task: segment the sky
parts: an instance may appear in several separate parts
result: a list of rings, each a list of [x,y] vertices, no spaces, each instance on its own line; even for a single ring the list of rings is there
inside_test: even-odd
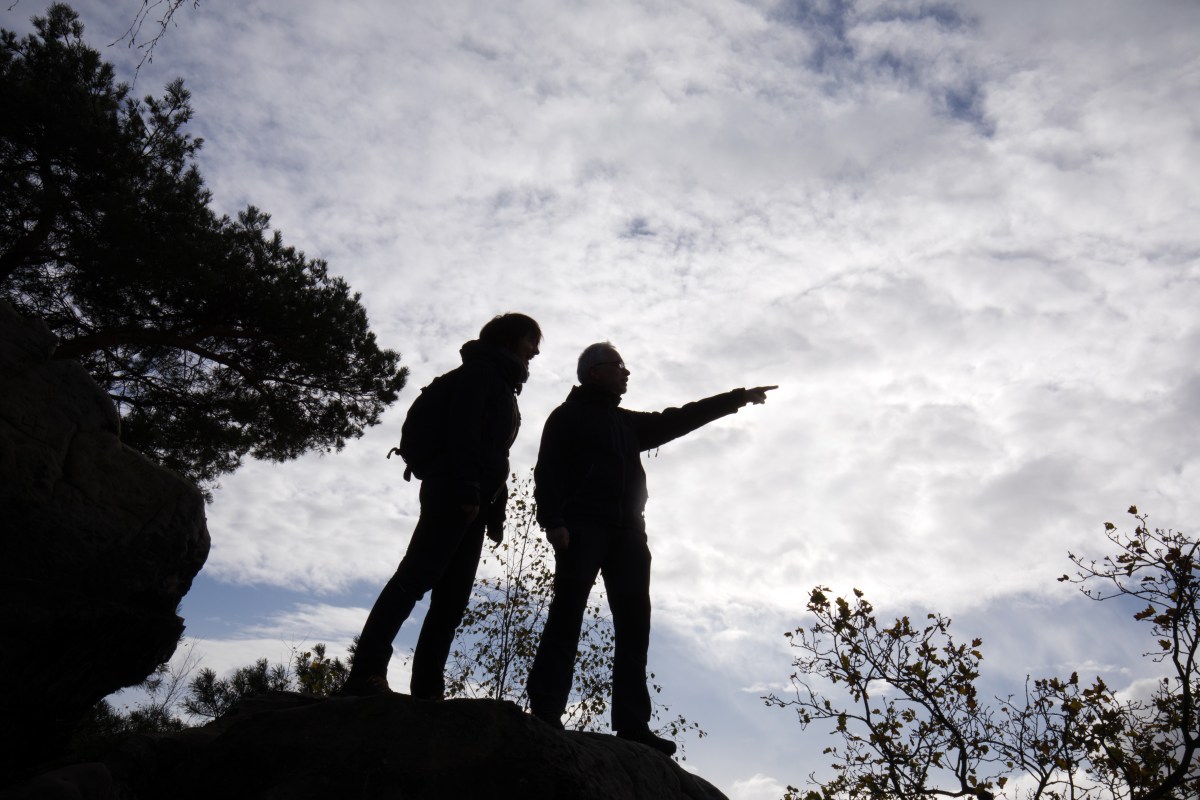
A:
[[[250,462],[222,481],[207,512],[213,550],[180,611],[204,664],[221,671],[319,641],[341,654],[402,554],[418,510],[417,490],[385,456],[419,387],[458,363],[458,350],[493,314],[519,310],[539,320],[546,337],[520,401],[524,422],[511,462],[522,475],[534,465],[542,422],[572,387],[576,355],[592,341],[612,340],[632,372],[625,406],[652,411],[743,386],[779,384],[769,401],[716,422],[648,456],[654,619],[650,659],[665,703],[709,732],[686,742],[687,764],[735,800],[768,800],[825,768],[828,728],[801,729],[791,711],[763,707],[762,694],[787,691],[792,657],[783,632],[808,623],[804,603],[813,586],[863,591],[883,618],[943,612],[962,638],[983,637],[985,692],[1017,692],[1027,675],[1095,675],[1132,692],[1155,672],[1127,606],[1089,601],[1054,578],[1072,569],[1066,554],[1107,555],[1104,521],[1132,530],[1131,503],[1159,526],[1194,533],[1200,520],[1200,225],[1200,3],[1190,1],[618,0],[599,2],[205,2],[184,5],[135,82],[144,95],[181,76],[192,93],[200,166],[219,212],[264,208],[287,243],[326,261],[360,293],[381,344],[401,352],[410,383],[379,425],[341,451],[281,464]],[[86,38],[131,82],[141,53],[122,42],[141,0],[79,0]],[[24,32],[46,4],[21,0],[0,10],[3,27]],[[414,645],[421,608],[396,640],[399,654]],[[390,682],[408,685],[399,656]]]

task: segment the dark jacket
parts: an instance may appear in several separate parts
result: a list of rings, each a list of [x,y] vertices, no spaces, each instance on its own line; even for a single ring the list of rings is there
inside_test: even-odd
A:
[[[508,351],[474,339],[460,349],[463,365],[459,367],[449,402],[445,451],[430,477],[453,482],[462,491],[464,499],[481,498],[486,502],[505,483],[509,473],[509,451],[519,430],[520,416],[516,397],[528,376],[528,369],[517,357]]]
[[[743,388],[659,412],[640,412],[619,408],[619,397],[593,386],[575,386],[564,403],[552,412],[544,427],[535,474],[535,494],[538,522],[546,529],[583,523],[644,528],[643,514],[648,494],[639,452],[658,447],[723,416],[736,412],[746,402]]]

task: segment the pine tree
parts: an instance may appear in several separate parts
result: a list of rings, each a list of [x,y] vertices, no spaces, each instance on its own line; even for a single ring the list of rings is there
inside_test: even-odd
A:
[[[205,487],[237,468],[244,456],[286,461],[312,449],[335,450],[377,422],[406,380],[397,352],[379,348],[358,295],[321,260],[308,259],[269,228],[269,216],[251,205],[234,218],[216,215],[194,159],[203,142],[185,130],[192,117],[189,95],[180,79],[169,84],[161,97],[137,100],[115,79],[113,67],[83,41],[83,25],[70,7],[57,3],[33,23],[37,32],[19,40],[11,31],[0,32],[0,194],[0,296],[24,315],[42,318],[60,341],[53,357],[78,360],[115,401],[122,416],[122,441]]]

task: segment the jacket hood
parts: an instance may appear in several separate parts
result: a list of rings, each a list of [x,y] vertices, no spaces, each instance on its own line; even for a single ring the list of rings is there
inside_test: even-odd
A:
[[[465,343],[460,349],[460,355],[464,363],[471,361],[484,361],[495,364],[504,380],[513,386],[514,390],[519,394],[524,383],[528,380],[529,374],[528,367],[514,354],[506,349],[478,340],[472,340]]]

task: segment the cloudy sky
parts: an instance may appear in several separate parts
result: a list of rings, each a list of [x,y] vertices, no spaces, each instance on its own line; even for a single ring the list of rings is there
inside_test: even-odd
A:
[[[142,95],[181,75],[192,90],[202,171],[222,212],[254,204],[269,212],[287,242],[327,261],[361,293],[381,342],[402,352],[411,383],[381,425],[341,452],[282,465],[251,463],[224,481],[208,511],[213,550],[182,610],[207,664],[221,670],[320,640],[341,653],[402,553],[417,510],[417,491],[385,457],[416,389],[457,363],[457,350],[494,313],[517,310],[538,318],[547,336],[521,401],[526,424],[512,456],[518,472],[533,466],[542,421],[572,386],[575,355],[592,340],[613,340],[633,372],[625,405],[650,411],[740,386],[780,384],[768,403],[719,421],[648,458],[655,623],[650,660],[672,710],[699,721],[710,736],[687,742],[688,764],[736,800],[765,800],[823,767],[826,730],[801,730],[790,712],[763,708],[760,694],[785,687],[791,670],[784,631],[805,623],[804,600],[813,585],[863,589],[883,616],[943,611],[963,637],[983,636],[988,687],[1006,693],[1030,674],[1099,674],[1125,688],[1152,674],[1125,608],[1087,601],[1053,579],[1070,568],[1066,552],[1104,555],[1103,521],[1129,526],[1125,508],[1136,502],[1158,525],[1193,532],[1200,517],[1200,324],[1200,3],[1159,1],[639,0],[403,3],[211,1],[185,6],[136,81]],[[78,0],[89,39],[131,80],[139,53],[119,43],[141,0]],[[0,12],[4,27],[23,31],[45,4],[22,0]],[[417,626],[407,625],[396,649],[412,647]],[[398,658],[391,682],[408,684]]]

